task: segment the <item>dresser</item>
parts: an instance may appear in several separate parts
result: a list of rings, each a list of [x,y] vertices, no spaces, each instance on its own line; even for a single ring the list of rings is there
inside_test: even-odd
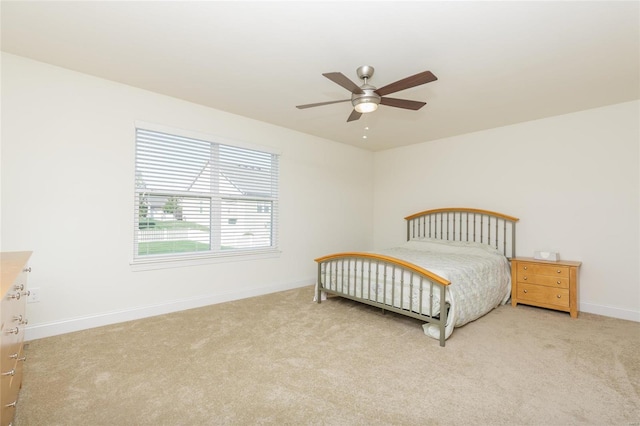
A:
[[[24,332],[27,321],[25,316],[26,304],[26,299],[28,295],[27,284],[27,276],[31,269],[28,264],[32,252],[0,252],[0,272],[2,299],[0,303],[1,332],[0,341],[0,426],[10,425],[14,417],[19,393],[22,383],[22,373],[25,357],[23,352]]]
[[[539,260],[532,258],[519,257],[511,259],[512,288],[511,297],[513,307],[519,303],[568,312],[572,318],[577,318],[578,314],[577,298],[579,269],[582,262],[574,261],[549,261]]]

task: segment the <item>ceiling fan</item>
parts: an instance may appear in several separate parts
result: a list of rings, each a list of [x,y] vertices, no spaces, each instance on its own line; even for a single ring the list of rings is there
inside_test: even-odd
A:
[[[363,113],[373,112],[377,109],[379,104],[394,107],[413,110],[418,110],[427,103],[418,101],[385,97],[385,95],[393,93],[437,80],[437,78],[431,71],[425,71],[406,78],[402,79],[378,89],[368,83],[374,72],[374,68],[370,66],[361,66],[356,71],[359,78],[364,81],[364,85],[358,86],[343,74],[339,72],[323,73],[322,75],[351,92],[351,99],[332,101],[310,104],[295,106],[299,109],[302,109],[344,102],[351,101],[354,109],[348,118],[347,122],[358,120]]]

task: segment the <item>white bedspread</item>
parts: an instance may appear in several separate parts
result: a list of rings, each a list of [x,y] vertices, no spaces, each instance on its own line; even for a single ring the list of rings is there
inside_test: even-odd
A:
[[[484,244],[469,242],[443,242],[435,240],[415,240],[406,242],[403,246],[383,250],[379,253],[408,261],[424,268],[450,281],[445,297],[450,306],[446,330],[447,339],[455,327],[461,326],[482,316],[501,304],[506,303],[510,295],[510,267],[507,258],[494,248]],[[425,324],[425,334],[439,339],[439,331],[437,325]]]
[[[454,327],[459,327],[482,316],[501,304],[507,303],[510,293],[510,267],[507,258],[494,248],[487,245],[473,242],[450,242],[439,240],[424,239],[409,241],[398,247],[377,251],[377,253],[407,261],[424,268],[452,282],[446,289],[445,298],[450,307],[445,332],[445,339],[450,336]],[[366,286],[362,288],[355,287],[350,291],[354,296],[379,300],[378,297],[383,297],[388,301],[392,299],[389,294],[390,289],[386,288],[387,294],[383,295],[380,287],[371,289],[371,294]],[[426,323],[423,327],[428,336],[439,339],[440,334],[438,325]],[[434,294],[432,315],[439,314],[440,305],[439,294]],[[417,290],[412,294],[407,290],[403,298],[412,298],[414,307],[419,306]],[[348,275],[357,283],[360,278],[353,278],[358,271],[351,270]],[[324,284],[333,287],[338,285],[337,281]],[[423,300],[423,304],[429,302]]]

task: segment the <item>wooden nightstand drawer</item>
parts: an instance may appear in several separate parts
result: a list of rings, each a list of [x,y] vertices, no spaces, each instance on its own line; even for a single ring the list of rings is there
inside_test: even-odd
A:
[[[518,300],[524,303],[529,302],[534,302],[539,304],[552,305],[565,308],[569,308],[569,289],[558,289],[550,287],[518,282],[517,285],[517,290]]]
[[[517,273],[520,277],[521,274],[536,275],[542,275],[569,278],[569,267],[562,266],[558,266],[546,264],[524,263],[518,263]]]
[[[522,282],[530,284],[536,284],[551,287],[569,289],[569,281],[570,281],[568,277],[564,278],[560,277],[544,275],[538,275],[527,273],[527,271],[518,271],[517,278],[517,282]]]

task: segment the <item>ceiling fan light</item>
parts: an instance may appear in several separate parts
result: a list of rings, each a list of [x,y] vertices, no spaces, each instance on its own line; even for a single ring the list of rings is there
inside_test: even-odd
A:
[[[362,113],[369,113],[375,111],[378,107],[378,103],[372,100],[366,99],[361,99],[360,102],[356,103],[354,106],[354,108],[357,112]]]

